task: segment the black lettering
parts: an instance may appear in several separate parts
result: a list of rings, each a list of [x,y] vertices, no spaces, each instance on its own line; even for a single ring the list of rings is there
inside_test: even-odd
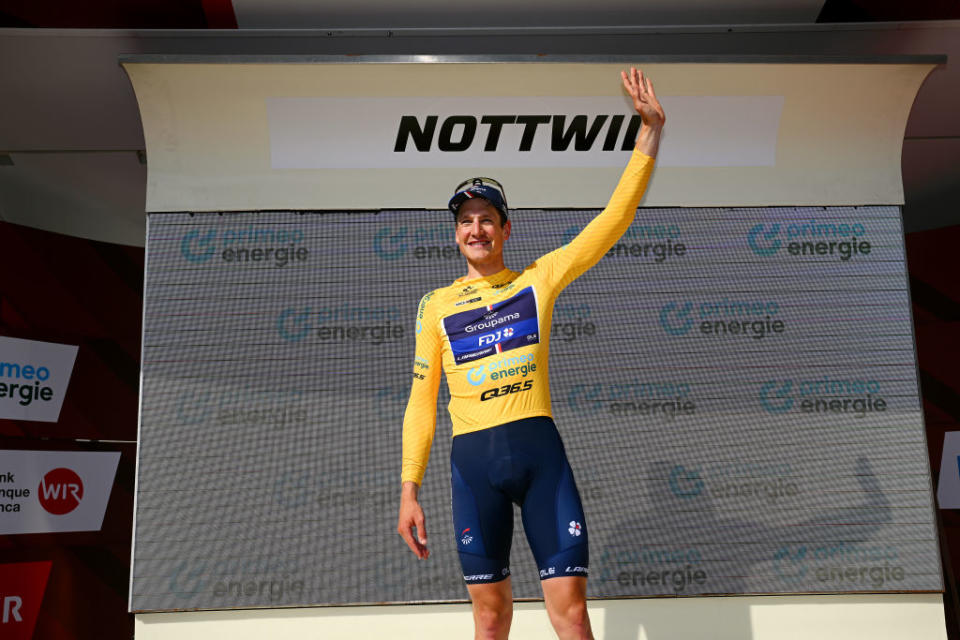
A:
[[[535,137],[537,126],[541,124],[550,123],[551,117],[547,115],[532,115],[524,116],[522,115],[517,117],[516,123],[525,125],[520,144],[519,151],[530,151]]]
[[[612,151],[615,149],[616,141],[624,119],[624,115],[616,115],[611,118],[609,127],[604,141],[603,148],[604,151]]]
[[[425,125],[422,129],[416,116],[402,116],[398,129],[397,138],[395,144],[394,152],[402,152],[406,151],[408,139],[412,138],[418,152],[429,152],[438,120],[438,115],[431,115],[426,118]]]
[[[643,119],[638,115],[633,115],[630,120],[627,128],[625,132],[622,145],[620,150],[627,151],[631,151],[635,145],[637,136]]]
[[[456,115],[446,118],[440,130],[438,141],[438,147],[440,151],[449,152],[457,152],[464,151],[469,148],[472,143],[476,133],[477,121],[475,117],[467,115]],[[459,125],[463,125],[463,129],[459,141],[455,142],[452,139],[454,128]]]
[[[480,120],[481,124],[489,124],[490,126],[484,148],[484,152],[489,152],[496,151],[499,141],[503,125],[506,124],[516,123],[517,116],[505,115],[500,116],[482,116]]]
[[[587,115],[577,115],[572,118],[570,126],[564,131],[565,115],[555,115],[553,119],[551,151],[565,151],[569,146],[570,142],[574,139],[574,150],[579,151],[589,151],[603,126],[608,115],[598,115],[587,132]]]

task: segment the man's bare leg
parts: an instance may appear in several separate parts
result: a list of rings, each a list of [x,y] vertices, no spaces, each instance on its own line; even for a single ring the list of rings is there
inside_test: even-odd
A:
[[[586,589],[587,581],[585,577],[572,576],[551,578],[541,581],[547,611],[551,622],[560,640],[593,640],[591,628],[586,605]]]
[[[508,638],[512,617],[512,593],[511,580],[508,576],[505,580],[493,583],[477,584],[468,584],[467,588],[471,598],[475,625],[475,640],[504,640]]]

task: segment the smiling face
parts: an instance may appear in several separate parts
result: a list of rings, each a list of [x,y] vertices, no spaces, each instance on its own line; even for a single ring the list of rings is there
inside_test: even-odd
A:
[[[503,269],[503,247],[510,234],[511,225],[509,219],[505,224],[501,222],[501,213],[488,201],[481,198],[474,198],[464,202],[458,210],[456,220],[456,242],[467,261],[471,272],[481,276],[489,275]]]

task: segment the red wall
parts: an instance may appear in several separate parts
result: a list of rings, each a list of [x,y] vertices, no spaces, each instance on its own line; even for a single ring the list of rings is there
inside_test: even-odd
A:
[[[134,620],[126,611],[129,577],[138,399],[144,249],[85,240],[0,222],[0,335],[80,346],[58,423],[49,423],[0,419],[0,450],[119,451],[121,455],[101,530],[93,532],[30,534],[0,536],[0,565],[49,560],[50,571],[33,634],[36,639],[87,639],[132,638]],[[0,637],[13,637],[15,626],[13,621],[0,625]]]

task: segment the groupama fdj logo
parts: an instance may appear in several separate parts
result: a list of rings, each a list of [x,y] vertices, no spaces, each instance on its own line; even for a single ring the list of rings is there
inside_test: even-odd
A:
[[[765,381],[760,387],[759,394],[760,403],[764,410],[775,415],[795,411],[806,414],[851,415],[856,418],[863,418],[869,413],[887,411],[887,402],[881,395],[881,384],[875,380],[849,379],[840,379],[824,376],[820,378],[795,381],[791,379]]]
[[[439,259],[448,260],[460,256],[459,251],[454,241],[454,228],[452,224],[443,224],[410,229],[406,226],[384,226],[378,230],[373,239],[373,250],[380,259],[391,261],[401,259],[410,253],[416,260]]]
[[[272,228],[251,224],[246,227],[240,228],[193,230],[183,235],[180,242],[180,251],[183,258],[189,262],[196,264],[202,264],[218,258],[220,262],[233,264],[260,263],[280,268],[296,262],[305,262],[309,257],[309,249],[301,245],[304,240],[304,232],[298,228]]]
[[[690,300],[672,301],[662,305],[659,314],[659,323],[664,332],[671,336],[683,336],[693,333],[697,333],[721,339],[734,336],[749,337],[756,340],[784,333],[786,326],[786,321],[779,318],[780,306],[776,300],[732,300],[725,298],[721,300],[708,300],[696,302]]]
[[[775,255],[785,248],[788,255],[796,257],[821,257],[838,256],[840,261],[845,262],[856,256],[869,255],[872,248],[870,242],[863,239],[867,232],[862,222],[850,222],[840,223],[819,221],[812,219],[803,223],[786,223],[756,224],[747,232],[747,244],[756,255],[767,257]]]

